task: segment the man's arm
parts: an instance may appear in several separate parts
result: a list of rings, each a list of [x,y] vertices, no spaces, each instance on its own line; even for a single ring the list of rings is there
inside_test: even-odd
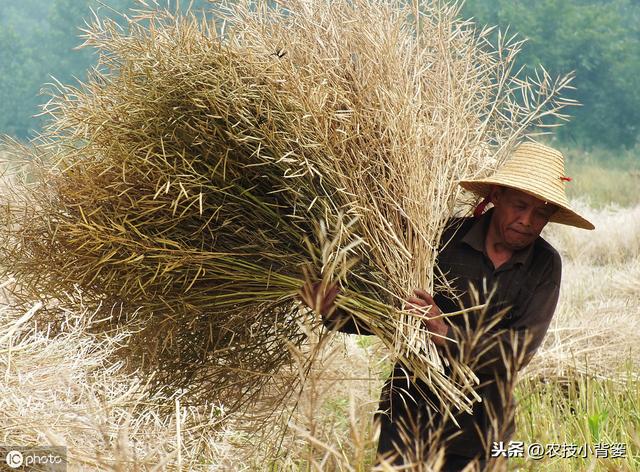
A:
[[[529,302],[517,316],[516,320],[510,329],[491,329],[474,339],[474,333],[466,332],[450,326],[447,333],[448,337],[458,341],[457,345],[448,341],[446,348],[451,355],[470,365],[476,374],[493,374],[504,375],[516,372],[527,365],[541,344],[547,331],[559,298],[559,278],[553,278],[543,283],[536,289]]]

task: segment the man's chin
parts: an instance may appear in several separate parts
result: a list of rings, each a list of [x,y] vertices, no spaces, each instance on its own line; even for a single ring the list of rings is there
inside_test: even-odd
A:
[[[520,250],[524,249],[532,244],[535,240],[535,238],[519,238],[515,239],[515,238],[508,241],[507,242],[508,246],[513,250]]]

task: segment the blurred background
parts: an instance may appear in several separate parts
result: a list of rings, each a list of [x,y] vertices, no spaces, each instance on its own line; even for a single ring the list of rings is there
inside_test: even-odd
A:
[[[560,302],[543,346],[522,376],[518,389],[517,439],[528,443],[625,445],[625,455],[566,460],[560,457],[515,462],[524,470],[573,471],[583,470],[624,471],[640,470],[640,384],[637,373],[640,360],[640,146],[638,136],[640,121],[640,0],[467,0],[462,9],[462,15],[527,40],[517,60],[524,73],[532,75],[541,64],[553,76],[575,72],[574,89],[568,96],[582,105],[570,108],[571,120],[545,139],[567,155],[567,175],[574,179],[566,185],[573,206],[597,225],[594,233],[552,224],[544,234],[563,255],[563,282]],[[176,403],[176,415],[171,421],[153,417],[154,424],[139,422],[122,436],[170,451],[190,466],[215,470],[263,470],[266,462],[272,470],[316,470],[310,464],[336,455],[341,470],[370,470],[376,445],[370,419],[391,364],[376,338],[338,335],[328,350],[322,373],[310,375],[313,386],[300,401],[300,416],[291,421],[303,432],[295,443],[272,442],[276,452],[243,447],[247,455],[242,457],[234,442],[247,439],[247,425],[231,425],[228,430],[203,429],[196,413],[182,413]],[[83,81],[98,56],[88,48],[78,49],[83,21],[91,21],[93,9],[126,23],[119,14],[141,3],[131,0],[0,0],[0,133],[25,142],[39,134],[48,117],[38,115],[47,99],[48,82],[72,84]],[[11,362],[32,373],[38,365],[52,381],[48,383],[30,375],[12,383],[0,383],[0,411],[22,413],[27,404],[35,425],[55,425],[48,429],[66,436],[70,445],[85,441],[87,449],[114,458],[114,465],[132,457],[116,440],[107,445],[100,434],[107,424],[114,432],[129,428],[121,409],[94,408],[99,397],[109,406],[128,389],[131,380],[99,373],[97,382],[82,365],[103,366],[97,350],[86,348],[86,337],[79,327],[66,338],[52,339],[26,334],[20,339],[35,347],[16,349]],[[23,437],[12,431],[13,442],[41,440],[41,431],[25,424]],[[65,375],[73,376],[71,384],[83,387],[69,400],[63,394],[73,391],[57,380]],[[206,432],[209,456],[188,452],[187,445],[203,443]],[[182,1],[196,13],[212,7],[207,0]],[[16,327],[0,322],[0,340],[10,339]],[[60,412],[73,412],[73,418],[58,428]],[[41,411],[36,412],[32,398],[41,398]],[[118,470],[110,461],[105,470]],[[49,397],[61,398],[53,407]],[[88,316],[79,310],[78,319]]]
[[[569,108],[572,119],[551,138],[553,144],[563,149],[568,157],[568,174],[575,178],[568,189],[572,197],[580,197],[597,207],[613,203],[628,206],[636,204],[640,198],[634,191],[640,182],[638,133],[640,122],[640,2],[629,0],[467,0],[461,14],[481,25],[497,25],[501,31],[526,39],[524,49],[517,59],[525,74],[533,74],[541,64],[553,75],[575,72],[574,91],[567,97],[577,100],[582,106]],[[19,2],[0,0],[0,132],[25,141],[37,135],[48,117],[39,115],[40,108],[47,100],[47,84],[56,80],[69,85],[85,79],[87,72],[96,62],[96,52],[86,48],[79,49],[81,29],[92,16],[92,9],[122,21],[117,13],[144,5],[135,0],[50,0],[23,0]],[[182,1],[182,8],[201,13],[215,5],[207,0]]]

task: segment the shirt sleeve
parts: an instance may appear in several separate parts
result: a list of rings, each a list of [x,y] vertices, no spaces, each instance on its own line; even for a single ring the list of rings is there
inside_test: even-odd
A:
[[[515,314],[515,322],[507,329],[491,329],[474,337],[474,333],[463,332],[459,328],[449,327],[447,335],[458,343],[450,343],[447,347],[449,354],[471,366],[472,370],[477,374],[497,374],[502,376],[522,369],[528,364],[541,344],[546,334],[558,302],[561,274],[561,261],[557,255],[553,259],[549,275],[535,290],[529,300],[519,313]]]

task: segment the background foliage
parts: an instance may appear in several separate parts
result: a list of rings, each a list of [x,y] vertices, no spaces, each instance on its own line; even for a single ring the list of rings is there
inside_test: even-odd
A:
[[[637,83],[640,73],[640,3],[633,0],[538,0],[534,2],[522,0],[467,0],[463,10],[464,16],[473,17],[481,24],[499,25],[528,39],[528,43],[518,60],[530,72],[541,63],[554,75],[576,71],[574,96],[583,105],[570,111],[573,117],[569,125],[559,129],[558,137],[565,146],[607,148],[615,152],[636,146],[640,119],[640,88]],[[64,83],[73,83],[76,77],[82,80],[95,58],[90,50],[72,50],[82,42],[77,36],[84,19],[91,15],[90,8],[99,9],[104,13],[110,7],[118,11],[125,11],[136,4],[135,0],[105,0],[106,5],[98,0],[23,0],[19,2],[0,0],[0,101],[2,105],[0,117],[0,132],[25,139],[37,132],[44,121],[42,117],[33,118],[47,97],[38,93],[52,77]],[[211,7],[207,0],[195,0],[192,7],[197,11]]]
[[[574,116],[569,125],[559,129],[558,137],[568,145],[597,146],[617,149],[633,147],[637,141],[640,118],[640,88],[638,84],[640,69],[639,41],[640,37],[640,3],[632,0],[515,0],[467,0],[464,10],[465,16],[476,18],[481,24],[498,25],[503,29],[508,26],[511,32],[517,32],[529,41],[518,60],[529,71],[541,63],[553,75],[575,70],[575,90],[572,97],[583,105],[570,113]]]
[[[52,0],[44,2],[40,0],[22,0],[18,3],[11,0],[0,0],[0,104],[0,134],[7,134],[23,139],[31,137],[38,131],[46,118],[33,116],[39,113],[39,106],[45,103],[48,98],[46,94],[41,93],[53,79],[66,84],[76,84],[76,79],[85,80],[87,70],[97,61],[93,51],[89,49],[73,50],[83,42],[79,36],[86,20],[92,16],[91,9],[100,10],[100,16],[120,17],[115,12],[126,12],[129,8],[141,5],[134,0]],[[196,12],[209,7],[208,0],[193,0],[191,9]],[[185,7],[190,2],[184,1]]]

